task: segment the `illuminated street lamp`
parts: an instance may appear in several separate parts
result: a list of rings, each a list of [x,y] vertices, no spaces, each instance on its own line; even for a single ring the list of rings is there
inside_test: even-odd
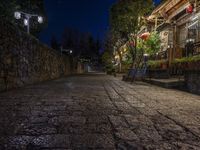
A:
[[[35,14],[31,14],[25,13],[21,11],[18,11],[14,13],[14,17],[18,20],[22,18],[22,14],[23,15],[25,16],[24,21],[24,25],[27,26],[27,33],[30,34],[30,19],[33,17],[37,17],[38,24],[39,22],[40,24],[43,23],[43,17],[40,16]]]
[[[144,56],[144,64],[146,68],[147,66],[147,65],[149,54],[146,53],[142,56]]]
[[[21,13],[19,12],[15,12],[14,15],[16,19],[21,19]]]
[[[24,25],[27,26],[28,26],[28,20],[26,19],[24,19]]]
[[[63,52],[68,52],[66,53],[72,54],[74,52],[72,50],[68,49],[63,49],[62,45],[61,48],[61,56]]]
[[[40,24],[43,23],[43,17],[39,16],[38,17],[38,21]]]

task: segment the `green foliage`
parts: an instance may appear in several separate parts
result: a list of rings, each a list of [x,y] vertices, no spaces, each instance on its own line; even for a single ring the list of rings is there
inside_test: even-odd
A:
[[[102,56],[102,61],[104,65],[107,65],[112,64],[113,56],[113,50],[115,42],[114,41],[113,36],[110,31],[109,33],[107,33],[104,43],[104,47],[102,48],[104,48],[104,52]]]
[[[176,64],[186,63],[193,62],[199,62],[200,60],[200,55],[195,55],[197,56],[185,57],[178,59],[176,59],[171,63]]]
[[[151,4],[153,4],[151,0],[121,0],[116,2],[112,7],[110,11],[110,22],[112,30],[113,30],[118,33],[123,37],[129,37],[127,36],[131,33],[136,33],[145,22],[144,23],[144,19],[141,18],[144,16],[148,13],[149,13],[153,5]]]
[[[124,62],[123,60],[124,64],[128,65],[132,64],[133,60],[132,59],[132,53],[130,52],[132,52],[128,47],[128,50],[126,54],[125,53],[125,58]]]
[[[112,56],[109,52],[105,51],[102,56],[102,61],[105,65],[109,65],[112,64]]]
[[[161,43],[159,34],[156,32],[152,32],[150,35],[150,36],[143,44],[146,54],[147,53],[150,55],[155,55],[160,49]]]
[[[152,69],[161,68],[159,67],[163,64],[167,64],[169,62],[166,60],[158,60],[152,61],[154,60],[149,60],[147,63],[148,68]]]
[[[113,65],[111,64],[109,64],[105,66],[105,71],[106,69],[107,74],[111,75],[111,74],[115,73],[115,69]]]
[[[132,64],[132,62],[127,61],[123,61],[122,64],[122,71],[120,72],[125,72],[129,69],[131,68]]]
[[[135,36],[143,25],[146,24],[145,20],[143,17],[149,13],[152,9],[153,8],[153,4],[152,0],[118,0],[112,7],[110,11],[110,24],[112,33],[115,40],[115,43],[118,43],[119,40],[122,41],[120,47],[124,44],[129,40],[131,42],[135,42],[135,45],[129,47],[130,54],[131,58],[132,62],[133,65],[136,59],[137,59],[137,55],[142,53],[144,49],[137,49],[137,36]]]
[[[182,70],[198,70],[200,69],[199,64],[200,66],[200,55],[196,55],[196,56],[185,57],[180,59],[175,59],[172,63],[172,67],[181,69]]]

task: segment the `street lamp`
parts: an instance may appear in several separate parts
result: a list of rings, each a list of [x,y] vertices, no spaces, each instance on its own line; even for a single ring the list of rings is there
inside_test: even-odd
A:
[[[14,17],[18,20],[22,18],[22,14],[23,15],[25,16],[24,21],[24,25],[27,26],[27,33],[30,34],[30,19],[33,17],[37,17],[37,19],[38,23],[42,24],[43,22],[43,17],[40,16],[35,14],[30,14],[20,11],[18,11],[14,13]]]
[[[144,64],[146,68],[147,66],[147,65],[149,54],[146,53],[142,56],[144,56]]]
[[[15,12],[14,15],[16,19],[21,19],[21,13],[19,12]]]
[[[68,54],[68,51],[70,55],[71,53],[72,55],[73,51],[69,49],[63,49],[63,47],[61,47],[61,56],[63,52],[67,52]]]
[[[29,22],[28,24],[28,19],[24,19],[24,25],[27,26],[28,26]]]

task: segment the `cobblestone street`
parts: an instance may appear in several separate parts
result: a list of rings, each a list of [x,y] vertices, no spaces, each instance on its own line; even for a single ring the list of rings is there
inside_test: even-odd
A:
[[[195,95],[180,91],[161,88],[155,86],[140,82],[132,84],[121,81],[117,78],[100,74],[90,74],[64,78],[35,85],[31,85],[24,88],[9,91],[0,94],[0,150],[7,150],[45,150],[49,149],[54,150],[77,149],[117,149],[124,150],[128,149],[139,150],[145,149],[150,150],[158,149],[159,150],[170,150],[177,149],[186,150],[193,149],[197,150],[200,149],[200,97]]]

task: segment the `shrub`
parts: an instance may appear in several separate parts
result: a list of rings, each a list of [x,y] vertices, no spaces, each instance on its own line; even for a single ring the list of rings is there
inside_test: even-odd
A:
[[[161,68],[162,65],[167,65],[168,61],[166,60],[154,60],[156,61],[151,60],[147,62],[147,65],[149,69],[156,69]]]
[[[107,74],[111,74],[110,75],[114,73],[115,73],[115,67],[114,69],[113,65],[109,64],[111,65],[106,65],[105,69]]]
[[[179,64],[183,63],[196,62],[200,61],[200,55],[195,55],[197,56],[185,57],[184,57],[180,59],[176,59],[171,63],[174,64]]]
[[[195,55],[197,56],[185,57],[184,57],[180,59],[176,59],[172,62],[172,66],[183,70],[199,70],[200,68],[199,63],[200,65],[200,55]]]

